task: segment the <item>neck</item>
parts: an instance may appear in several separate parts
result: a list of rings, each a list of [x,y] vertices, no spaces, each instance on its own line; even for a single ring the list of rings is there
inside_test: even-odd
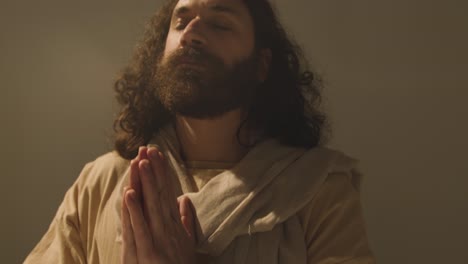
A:
[[[249,149],[239,144],[237,137],[237,131],[244,117],[241,110],[234,110],[214,119],[195,119],[177,115],[175,121],[175,126],[178,138],[182,149],[183,155],[186,161],[207,161],[230,162],[234,163],[239,161],[248,151]],[[245,134],[242,130],[240,134],[242,142],[246,139]]]

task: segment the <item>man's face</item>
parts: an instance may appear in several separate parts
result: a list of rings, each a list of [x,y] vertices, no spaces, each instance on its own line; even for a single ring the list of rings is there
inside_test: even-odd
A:
[[[225,65],[232,66],[249,57],[252,53],[255,46],[253,21],[249,12],[242,0],[180,0],[174,9],[172,16],[171,23],[166,43],[163,60],[167,59],[174,51],[188,47],[195,46],[206,51],[222,60]]]
[[[164,106],[171,111],[179,114],[196,118],[212,118],[234,109],[248,105],[258,82],[258,70],[259,60],[255,47],[253,21],[247,8],[241,0],[180,0],[174,9],[164,52],[156,69],[154,79],[157,88],[156,92]]]

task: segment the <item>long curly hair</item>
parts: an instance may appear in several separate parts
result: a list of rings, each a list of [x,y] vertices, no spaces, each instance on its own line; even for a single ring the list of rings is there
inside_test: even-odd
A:
[[[261,128],[265,136],[274,138],[287,145],[310,148],[325,144],[331,134],[327,116],[321,109],[322,98],[321,94],[322,82],[309,68],[308,63],[300,48],[288,35],[280,23],[271,4],[266,0],[244,1],[253,19],[255,34],[256,50],[267,48],[271,50],[271,62],[267,78],[258,89],[253,101],[247,112],[247,117],[241,124],[237,132],[239,137],[239,132],[243,126],[251,126]],[[147,144],[158,130],[173,119],[173,115],[164,108],[155,94],[155,87],[151,87],[153,73],[159,58],[164,50],[173,10],[179,0],[168,0],[163,6],[151,19],[147,25],[143,38],[137,46],[132,61],[122,72],[114,84],[114,88],[117,93],[116,99],[121,106],[120,112],[114,122],[114,146],[119,155],[126,159],[132,159],[137,155],[138,147]]]

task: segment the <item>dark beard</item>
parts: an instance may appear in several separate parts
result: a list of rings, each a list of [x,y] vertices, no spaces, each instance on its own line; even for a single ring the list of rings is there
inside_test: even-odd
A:
[[[231,68],[226,67],[222,61],[216,57],[203,51],[190,48],[178,50],[171,54],[163,64],[160,59],[153,78],[156,95],[164,107],[169,111],[174,114],[200,119],[208,119],[218,117],[229,111],[239,108],[248,108],[252,102],[258,82],[257,75],[258,57],[254,54],[244,60],[236,64]],[[192,67],[180,63],[185,60],[189,60],[202,68]]]

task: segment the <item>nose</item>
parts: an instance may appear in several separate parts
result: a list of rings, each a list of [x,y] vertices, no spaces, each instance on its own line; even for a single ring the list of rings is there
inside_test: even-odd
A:
[[[185,28],[181,36],[180,41],[180,45],[183,47],[189,46],[197,48],[201,48],[202,47],[206,44],[206,40],[203,35],[202,30],[202,21],[200,21],[200,17],[196,17],[189,22]]]

